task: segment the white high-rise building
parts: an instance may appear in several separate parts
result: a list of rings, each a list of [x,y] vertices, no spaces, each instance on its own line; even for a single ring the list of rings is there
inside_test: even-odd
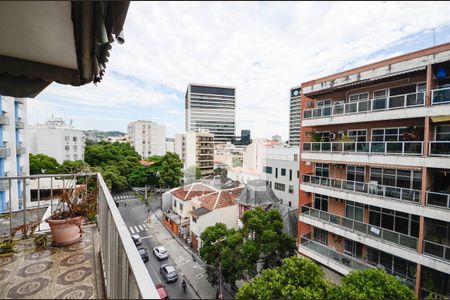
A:
[[[65,121],[61,118],[52,118],[52,119],[43,124],[39,124],[31,128],[30,129],[30,152],[34,154],[45,154],[56,159],[60,164],[67,160],[83,160],[84,158],[85,136],[82,130],[78,130],[73,127],[72,124],[67,125]]]
[[[236,108],[235,87],[228,87],[194,84],[189,84],[185,96],[185,132],[198,131],[201,129],[205,129],[214,134],[215,143],[222,143],[231,142],[235,134],[235,114]]]
[[[138,120],[128,124],[127,132],[128,130],[128,139],[130,143],[134,148],[137,153],[140,154],[143,159],[150,156],[155,155],[165,155],[166,151],[166,129],[164,125],[159,125],[155,122],[142,120]]]
[[[7,177],[24,176],[29,174],[29,156],[28,137],[27,114],[27,107],[25,99],[2,96],[0,94],[0,177]],[[25,180],[25,189],[23,180],[12,179],[0,181],[0,212],[8,211],[10,207],[14,211],[22,208],[24,199],[28,202],[30,201],[30,192],[28,183]]]
[[[290,91],[290,98],[289,131],[289,142],[291,146],[299,146],[300,142],[300,131],[301,109],[301,87],[293,87]]]

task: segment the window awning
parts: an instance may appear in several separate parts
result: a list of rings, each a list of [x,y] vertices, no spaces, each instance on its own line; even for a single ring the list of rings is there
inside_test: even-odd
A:
[[[96,83],[102,80],[111,50],[111,44],[115,39],[120,44],[124,42],[123,33],[123,27],[129,7],[129,1],[75,1],[71,2],[19,1],[6,1],[0,3],[0,94],[5,96],[22,97],[34,97],[50,84],[54,82],[79,86],[92,82]]]

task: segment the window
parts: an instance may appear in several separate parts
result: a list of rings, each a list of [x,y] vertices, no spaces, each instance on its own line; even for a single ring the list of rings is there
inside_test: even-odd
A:
[[[192,216],[192,221],[195,223],[197,223],[197,220],[198,218],[194,216]]]
[[[292,205],[291,201],[289,201],[288,204],[289,207],[293,206]]]
[[[314,227],[313,236],[314,234],[314,240],[319,242],[325,245],[327,245],[327,242],[328,232],[319,228]]]
[[[417,215],[413,215],[401,212],[373,206],[369,206],[369,224],[375,226],[383,228],[408,235],[418,237],[419,225],[419,218]]]
[[[372,129],[372,141],[402,141],[402,137],[403,135],[406,131],[406,127],[400,127],[398,128],[388,128]]]
[[[351,240],[345,239],[344,252],[346,254],[353,257],[360,258],[362,255],[362,244],[359,243]]]
[[[290,169],[289,172],[289,181],[292,181],[292,169]]]
[[[76,153],[77,149],[77,145],[73,145],[73,151],[75,151]]]
[[[317,101],[317,107],[322,107],[331,106],[331,99],[327,99],[329,100],[323,100]]]
[[[299,171],[297,171],[297,180],[299,177]]]
[[[70,155],[68,154],[65,155],[65,160],[70,160]]]
[[[421,171],[405,170],[388,169],[378,168],[370,168],[370,181],[375,181],[379,184],[384,185],[420,190],[422,182],[422,175]]]
[[[291,185],[289,185],[289,193],[293,194],[294,190],[294,187]]]
[[[64,139],[66,143],[68,143],[70,139],[70,137],[69,136],[65,136]]]
[[[275,190],[285,191],[285,184],[277,183],[276,182],[274,186]]]
[[[387,94],[388,90],[387,89],[383,89],[383,90],[374,91],[373,95],[375,99],[386,98],[388,93]]]
[[[183,204],[181,203],[179,203],[179,208],[182,213],[183,210]]]
[[[77,137],[75,136],[73,136],[73,142],[77,142]]]
[[[362,93],[358,94],[354,94],[349,96],[349,102],[356,102],[367,101],[368,99],[368,93]]]
[[[76,154],[74,154],[73,157],[74,160],[78,160],[78,155]]]
[[[347,180],[352,181],[360,182],[364,182],[365,174],[365,168],[363,167],[347,165],[346,169],[347,179]]]
[[[328,210],[328,196],[323,195],[319,194],[314,194],[314,208],[320,210],[327,212]]]
[[[361,129],[357,130],[348,130],[348,132],[347,133],[349,138],[356,142],[366,142],[367,140],[367,130],[365,129]]]
[[[444,125],[438,126],[436,127],[435,140],[438,141],[450,141],[450,124],[446,125]]]
[[[278,168],[275,168],[275,178],[278,178]]]
[[[364,210],[364,205],[359,203],[357,203],[350,201],[346,201],[346,216],[347,218],[362,222],[363,222]]]
[[[65,151],[69,151],[70,150],[70,146],[68,145],[65,146]]]
[[[294,154],[294,161],[298,161],[298,154]]]
[[[315,175],[318,176],[325,177],[329,177],[329,164],[316,163],[315,166]]]
[[[286,176],[286,169],[282,168],[281,169],[281,176]]]

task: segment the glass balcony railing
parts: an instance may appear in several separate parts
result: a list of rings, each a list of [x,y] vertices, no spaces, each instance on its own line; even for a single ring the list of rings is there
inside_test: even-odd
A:
[[[450,246],[435,243],[430,241],[424,240],[423,243],[423,253],[426,254],[448,261],[450,261]]]
[[[302,178],[302,183],[322,186],[340,189],[341,190],[351,191],[357,193],[361,193],[374,196],[396,200],[412,202],[416,204],[420,204],[421,192],[422,191],[413,189],[382,185],[375,183],[368,183],[323,177],[308,174],[304,174]]]
[[[370,154],[393,155],[406,155],[419,156],[423,154],[423,141],[395,141],[381,142],[374,141],[370,142],[302,142],[302,150],[306,152],[336,153],[343,153],[341,154],[350,153]]]
[[[450,87],[445,88],[435,89],[431,91],[431,104],[434,105],[449,103],[450,103]]]
[[[408,249],[417,251],[418,238],[389,230],[362,222],[336,215],[323,211],[312,208],[308,206],[301,206],[301,215],[310,217],[323,222],[326,222],[332,225],[336,225],[345,229],[354,231],[355,233],[365,235],[363,236],[369,237],[388,243],[397,245]]]
[[[379,98],[363,101],[339,104],[312,109],[304,110],[303,115],[304,119],[317,118],[321,118],[333,116],[357,114],[375,111],[382,111],[413,107],[424,106],[425,92],[419,92],[417,93],[412,93],[388,97]]]
[[[310,239],[310,234],[301,237],[301,246],[306,248],[326,258],[336,262],[352,269],[366,269],[371,267],[360,260],[356,259],[351,256],[338,252],[329,248],[325,245],[318,242]]]
[[[450,209],[450,194],[437,192],[427,191],[426,194],[426,205],[433,206],[446,209]]]
[[[450,141],[433,141],[429,143],[430,152],[430,156],[450,156]]]

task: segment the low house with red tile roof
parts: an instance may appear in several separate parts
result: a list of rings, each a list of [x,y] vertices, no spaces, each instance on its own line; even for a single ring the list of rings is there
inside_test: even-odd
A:
[[[191,200],[216,192],[216,189],[200,182],[191,184],[181,187],[175,188],[163,194],[162,198],[163,222],[174,234],[189,236],[189,225],[191,206]]]
[[[198,198],[192,201],[192,210],[190,213],[190,239],[192,243],[192,247],[197,250],[199,250],[201,246],[201,241],[200,237],[203,231],[209,226],[213,226],[217,223],[224,223],[229,228],[237,228],[237,199],[245,188],[241,184],[240,186],[227,189],[223,189]]]

